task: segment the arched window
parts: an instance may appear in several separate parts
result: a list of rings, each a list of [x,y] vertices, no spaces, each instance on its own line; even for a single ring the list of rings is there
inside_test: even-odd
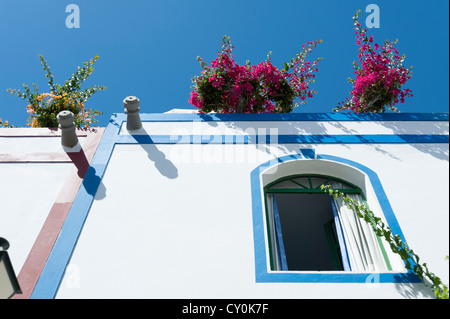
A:
[[[354,200],[367,205],[362,190],[353,184],[338,178],[315,174],[285,176],[267,184],[264,188],[264,193],[270,264],[271,270],[278,271],[351,271],[360,272],[373,271],[380,272],[392,270],[384,247],[381,240],[374,233],[369,225],[358,217],[356,212],[346,207],[339,198],[336,199],[323,191],[320,185],[330,185],[333,189],[341,191]]]

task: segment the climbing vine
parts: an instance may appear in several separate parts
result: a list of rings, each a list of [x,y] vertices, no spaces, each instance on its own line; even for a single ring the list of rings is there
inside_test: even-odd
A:
[[[335,198],[340,197],[344,204],[350,209],[354,210],[360,218],[367,222],[372,228],[377,236],[386,240],[392,251],[400,256],[405,263],[405,267],[409,270],[412,270],[422,281],[426,285],[430,284],[426,281],[428,280],[431,284],[431,288],[435,295],[439,299],[449,299],[449,291],[448,286],[443,283],[440,278],[433,273],[429,271],[428,267],[426,263],[420,263],[420,258],[413,250],[409,248],[406,242],[404,242],[398,234],[394,234],[390,228],[380,218],[375,216],[374,213],[363,204],[359,204],[357,201],[353,200],[340,191],[332,189],[330,185],[321,185],[321,189],[326,191]]]

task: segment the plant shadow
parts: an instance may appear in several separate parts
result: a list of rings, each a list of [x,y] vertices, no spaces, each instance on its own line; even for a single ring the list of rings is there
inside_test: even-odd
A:
[[[395,287],[400,294],[405,298],[409,299],[426,298],[436,298],[433,292],[428,285],[421,282],[417,283],[412,283],[407,280],[405,276],[399,275],[395,275]]]

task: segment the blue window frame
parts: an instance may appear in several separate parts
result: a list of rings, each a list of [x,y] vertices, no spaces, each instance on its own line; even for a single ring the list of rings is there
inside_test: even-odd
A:
[[[321,189],[320,185],[329,185],[333,182],[338,182],[341,187],[339,191],[352,194],[361,193],[359,188],[346,182],[328,176],[310,175],[293,175],[278,179],[264,187],[266,202],[265,206],[269,238],[269,250],[271,270],[287,271],[292,270],[334,270],[351,271],[347,247],[335,203],[331,196],[324,193]],[[282,227],[277,201],[289,200],[289,203],[283,206],[286,220]],[[285,240],[289,240],[289,259],[286,254]],[[288,259],[295,262],[288,263]],[[379,245],[383,247],[380,240]],[[283,233],[288,236],[283,237]]]
[[[255,262],[255,276],[256,282],[321,282],[352,283],[367,283],[370,278],[376,277],[378,283],[389,282],[405,282],[416,283],[421,281],[412,271],[406,270],[397,271],[397,270],[373,273],[367,272],[357,272],[353,271],[348,267],[349,271],[285,271],[281,268],[276,269],[270,264],[276,259],[271,259],[270,246],[271,244],[266,227],[267,218],[266,213],[267,198],[264,190],[269,185],[262,185],[263,181],[262,177],[271,167],[293,161],[297,161],[306,159],[310,160],[311,157],[303,157],[302,154],[293,154],[271,160],[256,167],[251,174],[252,203]],[[319,160],[325,160],[351,167],[365,174],[375,193],[376,197],[387,223],[393,232],[397,234],[405,241],[403,234],[379,179],[377,174],[366,166],[350,160],[334,156],[321,154],[315,154],[314,159]],[[347,258],[342,258],[344,264]],[[278,215],[280,207],[277,207]],[[339,245],[345,249],[345,245]]]

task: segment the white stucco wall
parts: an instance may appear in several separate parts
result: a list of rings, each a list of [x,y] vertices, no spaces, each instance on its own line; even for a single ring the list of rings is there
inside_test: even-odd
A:
[[[344,157],[367,166],[378,174],[407,241],[414,250],[445,283],[449,280],[448,262],[443,259],[449,253],[448,242],[449,226],[448,213],[448,144],[332,144],[300,145],[292,144],[264,146],[250,145],[200,145],[177,144],[173,145],[116,145],[62,283],[56,298],[336,298],[383,298],[428,297],[428,292],[419,284],[255,283],[255,277],[250,172],[261,163],[280,156],[297,153],[299,148],[314,148],[316,153]],[[165,123],[144,123],[147,133],[169,134],[169,128],[190,130],[192,122],[172,127]],[[339,130],[351,135],[358,123],[339,123]],[[394,130],[405,132],[417,129],[408,123],[404,128],[397,122]],[[436,124],[424,123],[427,133],[437,130]],[[239,127],[249,127],[251,123],[238,123]],[[440,123],[440,134],[448,124]],[[217,129],[218,125],[202,124]]]
[[[27,162],[28,159],[36,159],[35,154],[39,154],[40,158],[44,158],[46,153],[64,153],[61,143],[60,137],[18,136],[0,136],[0,155],[0,159],[11,158],[10,162],[0,162],[0,236],[6,238],[10,244],[8,252],[15,271],[18,275],[58,195],[60,190],[73,166],[72,163],[51,162],[49,157],[49,162]],[[37,133],[34,129],[22,129],[23,132]],[[3,133],[19,129],[1,129]],[[79,139],[82,144],[85,137]]]
[[[268,144],[116,144],[93,202],[56,298],[371,298],[401,298],[432,297],[422,284],[362,283],[256,283],[250,173],[259,165],[277,157],[298,153],[300,149],[314,149],[315,153],[350,159],[375,171],[381,182],[408,244],[444,282],[449,283],[448,261],[443,259],[449,252],[449,164],[449,145],[444,143],[348,144],[278,144],[275,136]],[[0,136],[0,235],[11,242],[9,254],[18,275],[54,203],[75,167],[72,162],[58,162],[66,156],[58,136],[25,135],[21,136]],[[215,135],[315,134],[319,135],[428,134],[448,134],[448,122],[425,121],[387,122],[330,121],[316,122],[309,121],[193,122],[154,122],[144,122],[144,129],[134,133],[168,137],[180,142],[179,135]],[[367,177],[358,182],[365,192],[371,209],[379,213],[380,206]],[[117,138],[128,138],[124,122]],[[329,174],[338,176],[345,173],[334,171]],[[81,145],[86,137],[80,137]]]

